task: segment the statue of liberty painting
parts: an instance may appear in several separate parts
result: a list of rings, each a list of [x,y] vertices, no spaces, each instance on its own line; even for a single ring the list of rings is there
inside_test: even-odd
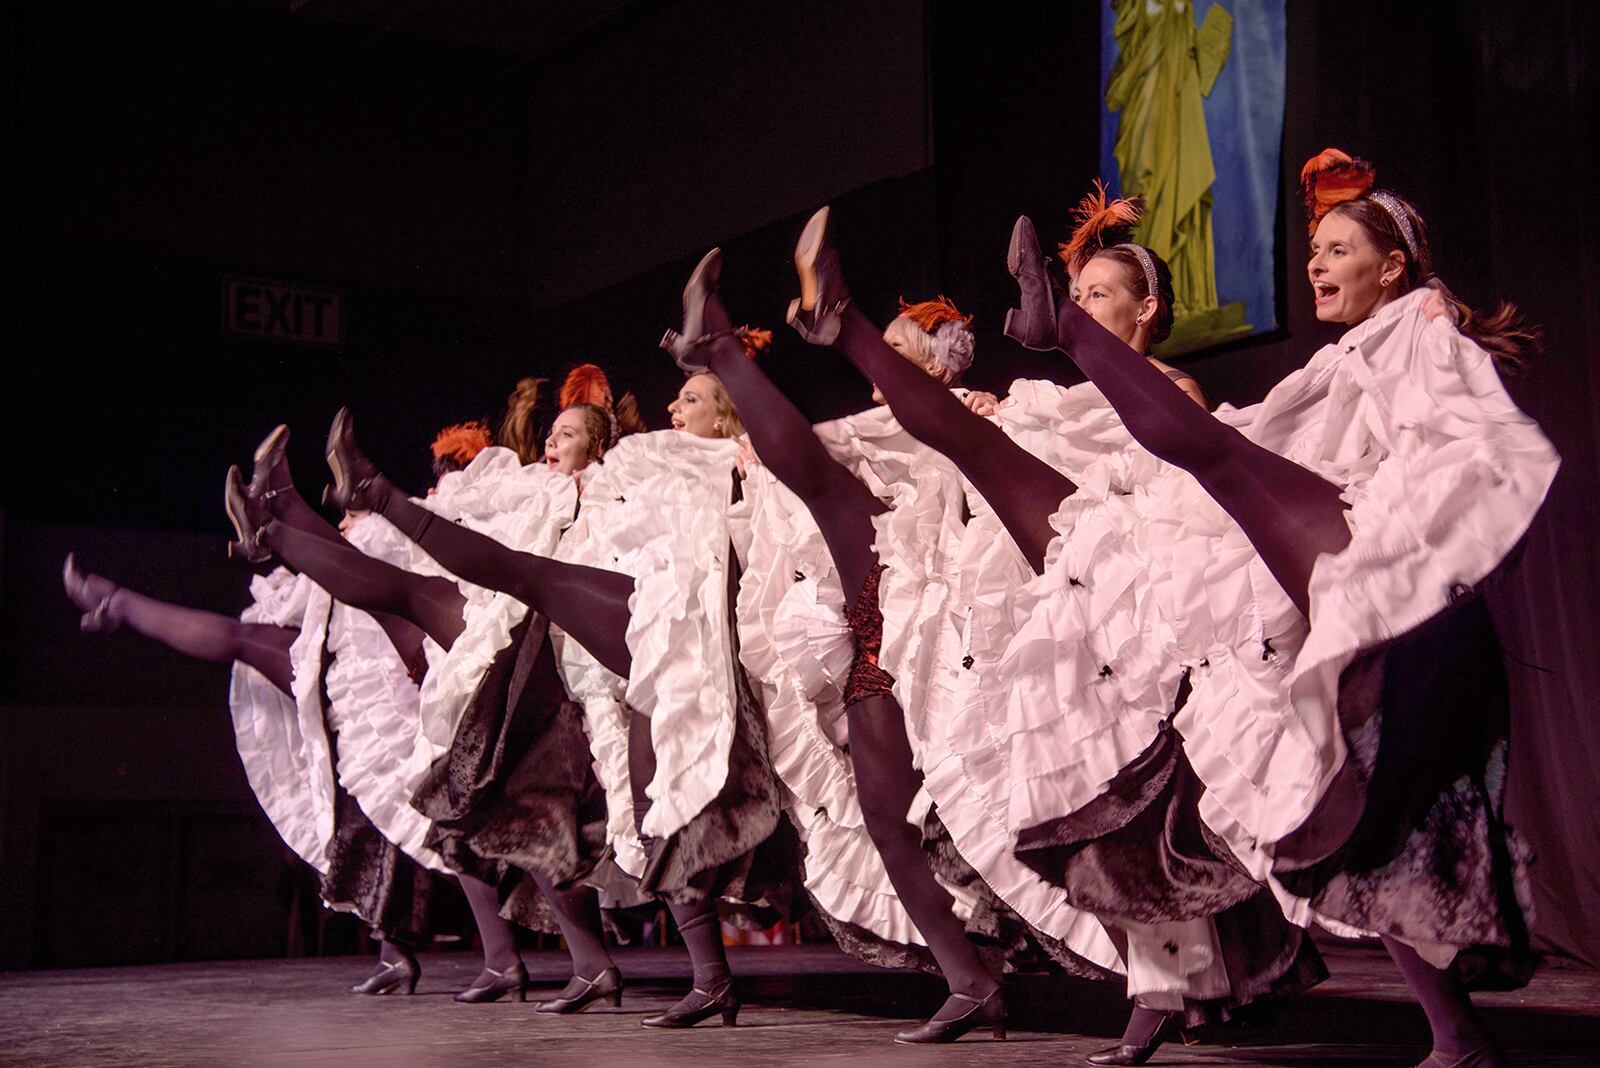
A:
[[[1218,2],[1211,5],[1202,23],[1196,25],[1193,0],[1110,0],[1118,54],[1107,81],[1106,108],[1121,115],[1114,146],[1123,195],[1142,195],[1148,203],[1135,238],[1162,256],[1171,267],[1176,300],[1174,333],[1162,348],[1169,355],[1251,333],[1241,304],[1218,305],[1212,224],[1212,188],[1216,175],[1203,104],[1229,58],[1234,19]]]

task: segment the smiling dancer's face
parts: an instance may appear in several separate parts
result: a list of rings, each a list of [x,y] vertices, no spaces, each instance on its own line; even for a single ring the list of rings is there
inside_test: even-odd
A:
[[[545,444],[544,461],[551,470],[564,474],[572,474],[585,468],[589,461],[590,437],[582,412],[575,408],[569,408],[559,413],[553,423]]]
[[[1122,264],[1106,256],[1097,256],[1090,259],[1072,280],[1071,298],[1102,326],[1138,352],[1144,352],[1148,342],[1149,324],[1157,309],[1157,301],[1152,297],[1138,298],[1129,282],[1127,269]]]
[[[677,398],[668,407],[673,428],[699,437],[716,438],[723,436],[715,395],[718,385],[709,375],[697,374],[686,380],[680,390]]]
[[[1353,218],[1335,209],[1321,220],[1311,241],[1308,274],[1313,288],[1317,318],[1322,321],[1346,324],[1358,323],[1372,314],[1391,297],[1404,269],[1404,256],[1398,252],[1383,255],[1363,227]]]

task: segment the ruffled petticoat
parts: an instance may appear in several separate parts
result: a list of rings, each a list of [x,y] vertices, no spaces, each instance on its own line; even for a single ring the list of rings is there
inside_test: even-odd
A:
[[[685,902],[710,896],[756,903],[778,895],[792,863],[779,830],[780,796],[767,754],[766,726],[758,701],[738,664],[732,615],[737,566],[732,550],[731,499],[739,447],[735,442],[668,431],[628,436],[608,453],[598,472],[586,479],[582,511],[556,554],[560,559],[628,574],[636,580],[626,640],[633,660],[630,679],[620,680],[559,631],[552,631],[569,691],[583,706],[597,775],[605,791],[609,812],[608,835],[622,869],[640,877],[645,889]],[[649,716],[657,770],[644,792],[651,803],[641,831],[656,842],[648,857],[634,826],[628,755],[629,709]]]
[[[406,556],[400,565],[417,574],[439,576],[456,581],[465,600],[463,631],[448,651],[427,640],[428,670],[420,695],[420,730],[405,767],[404,780],[414,792],[435,762],[450,751],[461,721],[474,701],[499,699],[482,688],[501,657],[514,657],[513,632],[528,616],[528,607],[514,597],[458,580],[418,546],[406,540]],[[441,517],[488,536],[516,550],[549,555],[574,516],[577,500],[576,481],[540,465],[523,466],[512,451],[494,446],[481,452],[464,470],[441,477],[434,495],[418,502]]]
[[[425,931],[436,884],[421,864],[444,870],[439,858],[421,845],[416,825],[426,823],[408,812],[393,774],[395,747],[376,732],[376,725],[409,719],[415,732],[416,691],[382,633],[370,617],[336,604],[316,585],[281,568],[252,580],[253,605],[242,614],[243,621],[298,628],[300,632],[290,652],[294,695],[293,701],[252,668],[235,663],[230,698],[239,751],[249,783],[284,840],[322,875],[322,895],[329,908],[357,913],[381,936],[412,941]],[[329,702],[324,706],[323,666],[326,661]]]
[[[847,753],[842,701],[855,641],[844,613],[844,596],[823,539],[804,505],[760,467],[749,477],[753,533],[740,609],[746,664],[778,692],[767,708],[773,734],[775,765],[795,800],[789,812],[808,839],[807,886],[851,952],[885,964],[926,962],[921,938],[901,907],[863,824]],[[916,763],[926,770],[933,751],[923,697],[949,591],[928,579],[929,563],[962,539],[963,492],[953,466],[904,432],[885,407],[817,426],[818,436],[832,456],[894,507],[878,521],[877,550],[883,563],[879,602],[887,618],[880,661],[893,676]],[[1119,969],[1114,948],[1098,923],[1061,903],[1061,896],[1003,850],[983,865],[945,849],[938,873],[954,898],[956,912],[981,944],[1012,950],[1043,948],[1066,971],[1092,976]],[[908,819],[942,839],[960,795],[923,797]],[[1054,906],[1026,913],[1000,888],[1029,885]],[[939,818],[927,818],[935,800]]]
[[[1444,322],[1428,322],[1414,294],[1397,301],[1323,350],[1252,409],[1218,413],[1248,436],[1344,487],[1353,541],[1343,552],[1319,559],[1311,584],[1311,626],[1299,616],[1237,527],[1193,480],[1132,448],[1090,465],[1056,515],[1044,574],[1007,590],[987,577],[1004,569],[978,545],[962,574],[971,613],[964,644],[945,661],[950,676],[961,679],[960,656],[974,658],[959,691],[961,737],[951,736],[967,785],[1021,836],[1030,862],[1069,882],[1071,825],[1158,743],[1185,673],[1193,691],[1171,722],[1203,793],[1197,802],[1205,833],[1225,843],[1246,873],[1270,887],[1289,918],[1346,933],[1380,931],[1405,937],[1439,964],[1461,945],[1478,942],[1513,948],[1522,924],[1508,895],[1487,892],[1445,911],[1413,907],[1418,895],[1442,901],[1452,893],[1448,878],[1429,882],[1404,855],[1364,856],[1359,864],[1379,885],[1350,886],[1356,860],[1324,864],[1349,842],[1380,764],[1376,724],[1428,703],[1372,681],[1374,658],[1403,666],[1390,680],[1445,657],[1418,629],[1485,579],[1511,553],[1542,501],[1559,462],[1547,440],[1507,397],[1488,356]],[[1475,786],[1413,803],[1407,817],[1440,861],[1472,842],[1501,856],[1500,871],[1512,879],[1518,850],[1498,821],[1497,785],[1479,763]],[[1129,911],[1170,912],[1160,881],[1128,881]],[[1457,716],[1477,723],[1496,700],[1477,694]],[[1409,737],[1410,724],[1392,723],[1383,737]]]

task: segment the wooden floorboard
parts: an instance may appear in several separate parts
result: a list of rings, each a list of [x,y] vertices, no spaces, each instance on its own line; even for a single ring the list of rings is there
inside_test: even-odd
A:
[[[1127,1009],[1113,985],[1025,976],[1012,982],[1013,1021],[1005,1043],[978,1034],[946,1047],[894,1047],[893,1033],[938,1006],[941,986],[927,976],[871,970],[827,946],[731,949],[746,1004],[734,1030],[711,1024],[680,1033],[640,1028],[640,1016],[669,1006],[688,988],[682,950],[623,950],[617,956],[628,983],[621,1009],[599,1008],[571,1018],[537,1015],[530,1004],[459,1005],[450,997],[476,975],[478,961],[467,953],[427,953],[417,996],[357,997],[343,992],[371,968],[372,958],[319,958],[0,974],[0,1064],[81,1068],[288,1066],[295,1068],[437,1068],[503,1064],[608,1068],[654,1065],[712,1068],[750,1065],[861,1068],[865,1066],[1072,1065],[1119,1033]],[[1327,951],[1333,978],[1308,994],[1245,1023],[1210,1030],[1199,1044],[1164,1046],[1151,1065],[1406,1067],[1425,1056],[1427,1036],[1420,1014],[1385,955],[1367,947],[1335,946]],[[1518,1066],[1549,1068],[1600,1064],[1600,980],[1588,969],[1548,967],[1520,992],[1480,995],[1479,1003]],[[552,991],[568,977],[563,953],[527,955],[538,990]]]

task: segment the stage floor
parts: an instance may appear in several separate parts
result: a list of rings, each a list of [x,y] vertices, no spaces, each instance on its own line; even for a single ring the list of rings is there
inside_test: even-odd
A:
[[[688,989],[687,961],[681,950],[623,950],[617,957],[628,983],[621,1008],[598,1007],[573,1017],[537,1016],[531,1004],[457,1005],[450,997],[476,975],[478,961],[470,954],[426,954],[416,997],[362,998],[343,992],[370,969],[373,958],[316,958],[0,974],[0,1064],[83,1068],[273,1066],[304,1068],[461,1068],[468,1065],[523,1065],[622,1068],[650,1065],[719,1066],[1012,1065],[1072,1065],[1119,1033],[1127,1010],[1114,985],[1023,976],[1013,983],[1011,1035],[1003,1044],[979,1033],[947,1047],[895,1047],[892,1034],[938,1006],[940,985],[928,976],[871,970],[829,946],[730,949],[746,1003],[735,1029],[725,1030],[714,1021],[687,1032],[658,1032],[639,1027],[640,1016],[669,1006]],[[1308,995],[1250,1023],[1212,1030],[1201,1044],[1165,1046],[1151,1065],[1411,1066],[1427,1053],[1425,1026],[1382,952],[1343,944],[1327,949],[1332,978]],[[1481,995],[1479,1002],[1517,1065],[1547,1068],[1600,1064],[1600,980],[1589,970],[1549,967],[1521,992]],[[564,954],[526,955],[538,991],[557,989],[568,976]]]

